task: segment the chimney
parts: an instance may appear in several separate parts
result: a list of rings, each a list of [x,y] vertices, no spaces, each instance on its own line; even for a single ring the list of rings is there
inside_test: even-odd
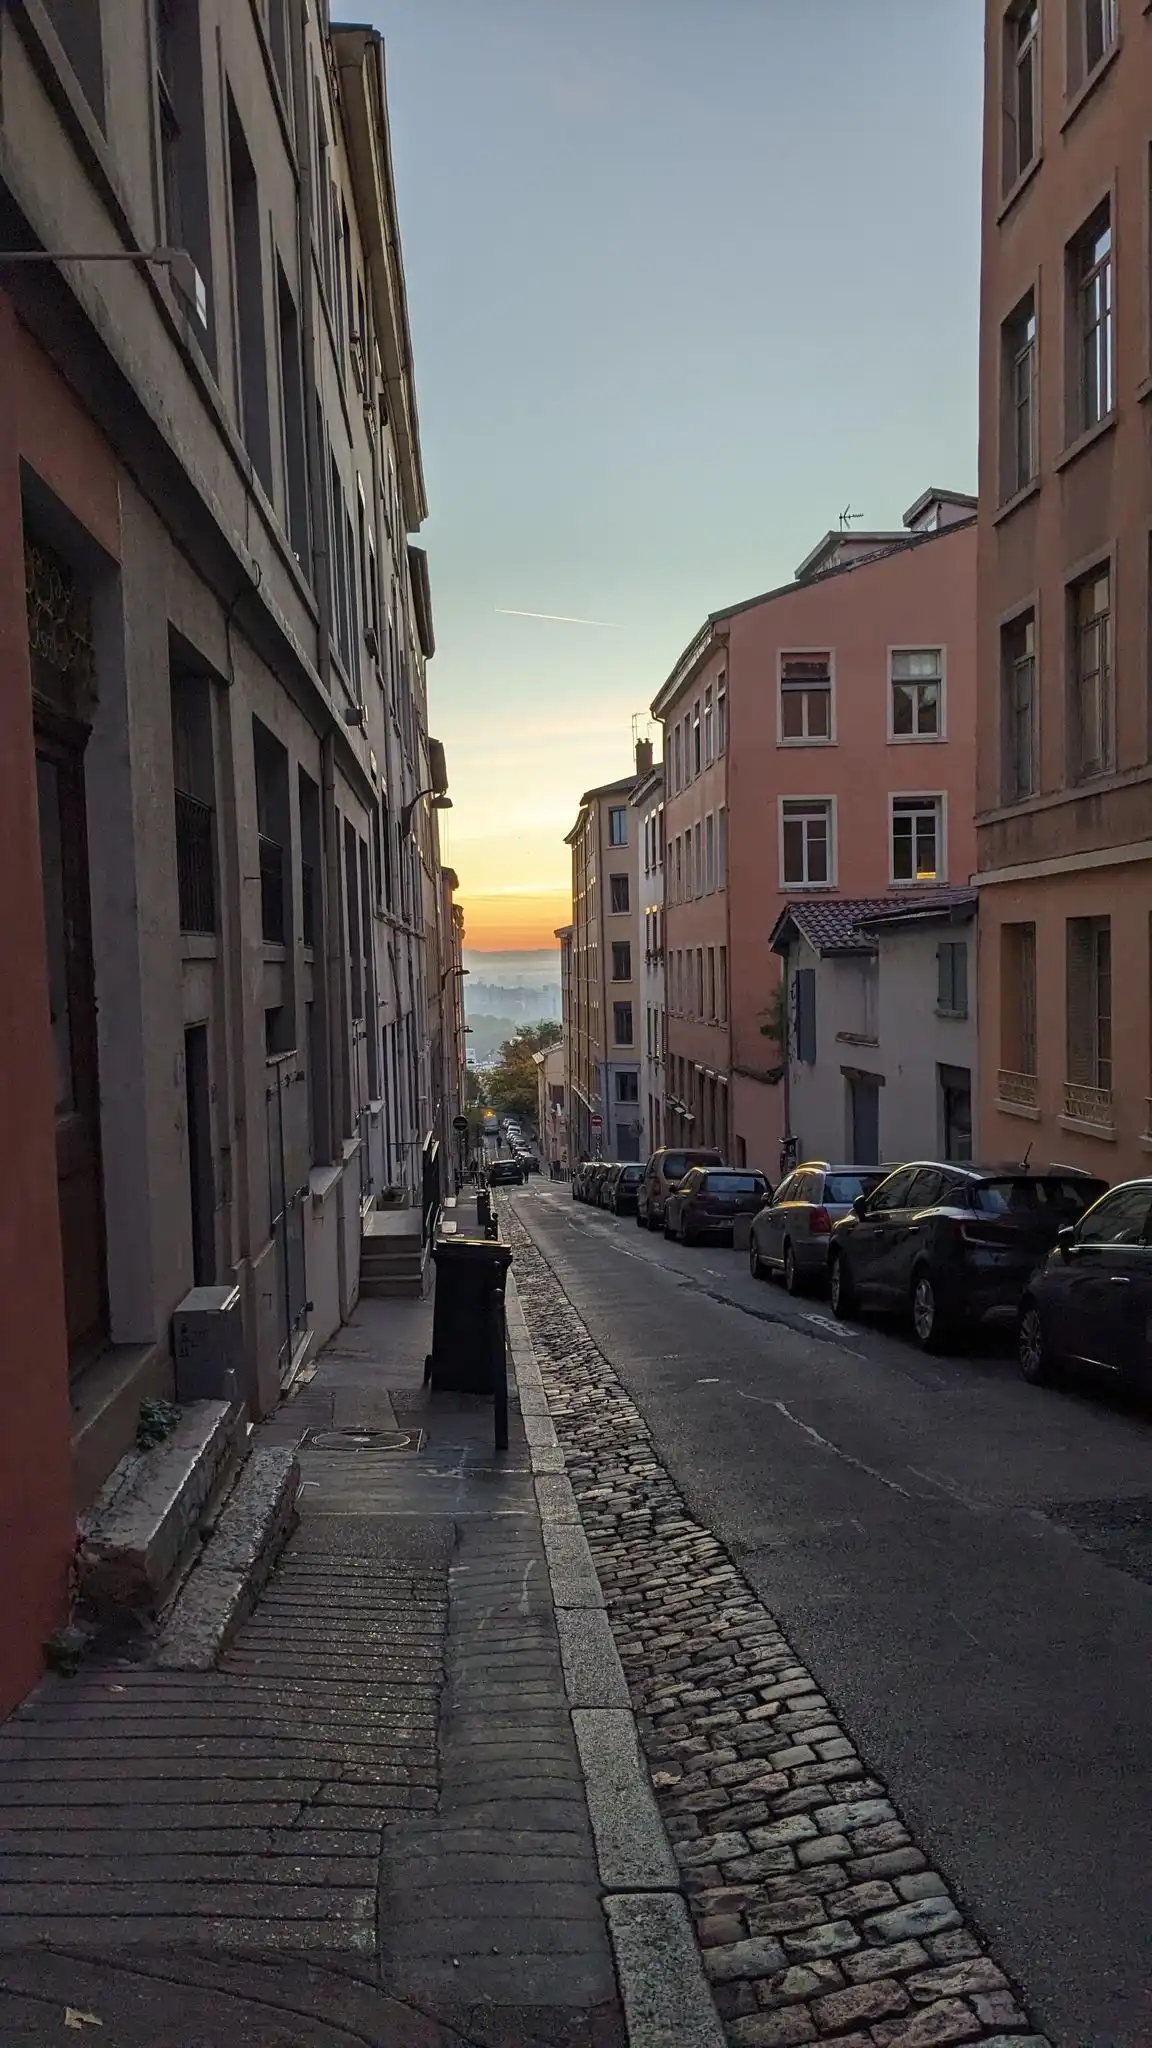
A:
[[[635,754],[636,774],[638,779],[642,778],[652,772],[653,762],[653,742],[649,739],[641,739],[636,742]]]

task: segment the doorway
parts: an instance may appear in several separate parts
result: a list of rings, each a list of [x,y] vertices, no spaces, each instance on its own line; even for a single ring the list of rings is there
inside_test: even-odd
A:
[[[216,1278],[215,1237],[215,1186],[211,1123],[211,1103],[207,1024],[201,1024],[185,1031],[185,1067],[190,1200],[194,1286],[212,1285]]]
[[[880,1156],[879,1119],[880,1085],[877,1077],[865,1075],[849,1076],[849,1126],[852,1163],[864,1165],[878,1164]]]
[[[939,1118],[943,1157],[947,1160],[970,1161],[972,1156],[971,1070],[941,1064],[938,1069]]]

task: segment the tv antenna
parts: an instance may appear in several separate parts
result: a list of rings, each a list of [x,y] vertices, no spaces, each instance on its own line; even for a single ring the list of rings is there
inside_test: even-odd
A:
[[[862,520],[863,514],[853,511],[849,504],[839,515],[839,528],[841,532],[848,532],[853,522]]]

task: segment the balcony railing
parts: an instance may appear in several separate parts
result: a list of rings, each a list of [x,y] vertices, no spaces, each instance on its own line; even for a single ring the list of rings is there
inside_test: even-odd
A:
[[[261,834],[259,840],[259,860],[262,922],[262,933],[265,943],[284,944],[285,933],[284,848],[274,841]]]
[[[1066,1082],[1064,1089],[1064,1113],[1066,1117],[1108,1128],[1113,1127],[1114,1119],[1112,1090]]]
[[[999,1100],[1016,1106],[1033,1108],[1038,1106],[1038,1077],[1034,1074],[1017,1073],[1007,1070],[999,1070],[997,1087]]]
[[[315,871],[310,863],[302,861],[301,867],[302,915],[302,941],[305,947],[315,948]]]
[[[175,791],[175,810],[180,928],[183,933],[214,934],[217,928],[216,919],[212,806],[180,790]]]

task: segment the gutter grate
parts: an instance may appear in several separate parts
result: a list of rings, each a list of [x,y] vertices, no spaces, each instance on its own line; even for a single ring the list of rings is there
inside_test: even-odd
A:
[[[301,1439],[301,1448],[339,1452],[418,1453],[423,1448],[425,1433],[422,1429],[400,1430],[309,1428]]]

